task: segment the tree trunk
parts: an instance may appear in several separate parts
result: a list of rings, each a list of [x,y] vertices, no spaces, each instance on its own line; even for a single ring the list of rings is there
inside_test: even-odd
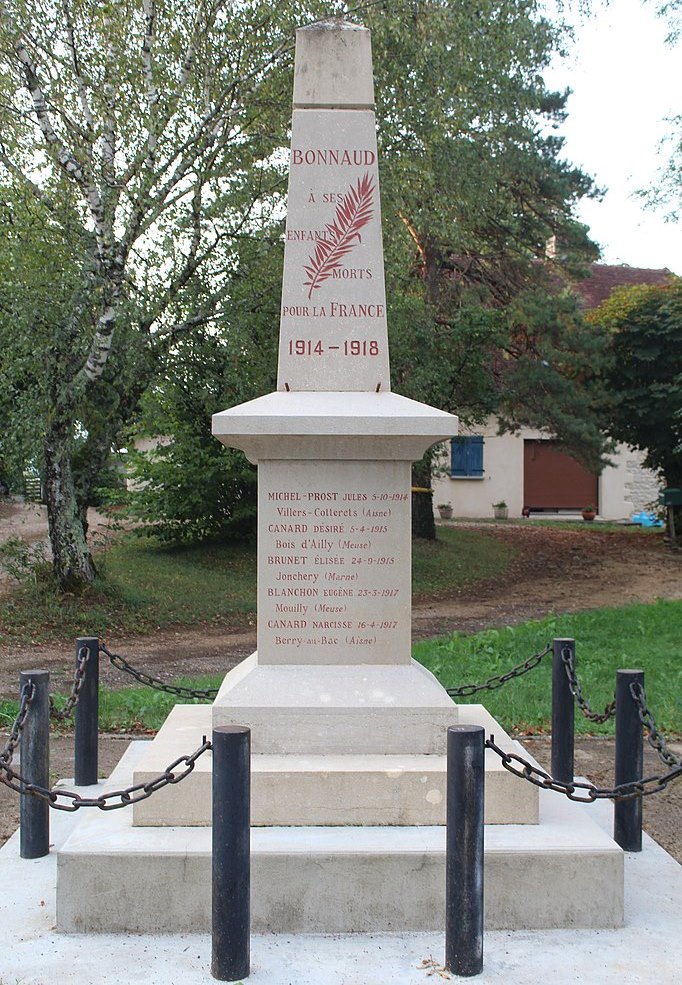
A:
[[[427,453],[421,461],[413,464],[412,469],[413,490],[412,497],[412,536],[431,540],[436,540],[436,530],[433,509],[433,493],[431,487],[431,462],[430,453]]]
[[[80,517],[74,484],[71,460],[72,447],[71,428],[64,419],[51,422],[45,437],[45,495],[47,507],[49,536],[53,558],[53,570],[60,588],[65,591],[79,591],[94,581],[96,572]]]

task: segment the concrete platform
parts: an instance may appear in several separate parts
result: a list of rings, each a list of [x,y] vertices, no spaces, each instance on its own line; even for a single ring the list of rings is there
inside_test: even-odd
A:
[[[0,949],[0,981],[27,985],[121,985],[122,981],[147,985],[212,985],[210,970],[211,942],[209,935],[196,933],[163,935],[62,934],[56,931],[55,891],[57,852],[80,820],[77,814],[51,813],[53,853],[41,860],[20,860],[18,832],[0,851],[0,912],[8,945]],[[532,985],[549,980],[556,985],[649,985],[653,977],[658,985],[678,985],[680,977],[679,918],[682,908],[682,867],[645,834],[642,853],[625,855],[625,925],[617,930],[492,931],[484,936],[484,972],[475,980],[482,985]],[[443,962],[443,934],[435,933],[326,935],[256,935],[252,936],[250,985],[419,985],[444,979],[428,975],[434,966],[422,966],[423,961]],[[612,826],[612,804],[600,802],[585,808],[607,836]],[[542,801],[556,795],[542,791]]]
[[[261,755],[252,756],[252,824],[256,826],[321,825],[444,825],[445,819],[446,756],[433,755]],[[211,753],[200,757],[193,773],[177,786],[168,787],[133,807],[135,826],[211,825]],[[154,740],[146,744],[134,772],[134,783],[146,782],[163,772],[182,750],[198,748],[204,735],[211,735],[211,707],[206,705],[176,705]],[[502,767],[499,757],[487,749],[485,819],[487,824],[536,824],[538,820],[538,788],[519,781]],[[460,724],[476,723],[495,733],[497,743],[507,751],[517,748],[481,704],[459,706],[458,717]]]
[[[252,916],[254,932],[297,933],[365,933],[433,931],[443,927],[445,831],[441,826],[418,827],[256,828],[252,829]],[[61,932],[168,933],[207,931],[210,926],[210,862],[211,832],[209,828],[133,828],[130,809],[105,813],[86,810],[60,849],[58,859],[57,926]],[[589,809],[549,793],[541,798],[540,825],[499,825],[486,828],[486,921],[488,928],[618,927],[623,920],[623,853],[591,819]],[[128,784],[145,743],[134,743],[106,785],[118,788]]]
[[[368,664],[260,665],[255,652],[227,674],[213,705],[213,725],[242,724],[252,728],[252,752],[256,754],[301,754],[305,755],[354,754],[444,754],[447,727],[458,722],[458,708],[434,676],[414,660],[404,665]]]

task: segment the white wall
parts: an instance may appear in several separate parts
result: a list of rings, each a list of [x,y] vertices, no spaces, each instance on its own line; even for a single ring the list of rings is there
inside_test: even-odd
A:
[[[493,516],[492,503],[505,499],[508,505],[510,518],[520,517],[523,505],[524,439],[548,439],[548,434],[536,429],[523,429],[517,434],[497,435],[496,421],[492,420],[482,427],[474,429],[460,428],[460,435],[484,435],[484,474],[482,478],[453,478],[449,477],[450,455],[450,442],[443,445],[443,474],[433,477],[434,505],[450,502],[455,517],[472,518],[488,518]],[[613,465],[604,470],[599,479],[599,517],[611,520],[625,519],[657,499],[659,484],[654,474],[641,468],[642,454],[621,444],[611,458]]]

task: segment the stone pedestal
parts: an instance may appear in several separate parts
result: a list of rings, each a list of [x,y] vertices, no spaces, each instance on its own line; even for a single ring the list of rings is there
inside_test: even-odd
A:
[[[411,661],[411,587],[410,462],[428,446],[454,429],[457,418],[392,393],[278,392],[214,416],[214,433],[223,443],[241,448],[259,467],[258,561],[258,654],[228,675],[214,705],[213,725],[235,723],[252,725],[254,750],[265,754],[298,753],[427,754],[444,751],[445,728],[457,720],[456,707],[432,675]]]

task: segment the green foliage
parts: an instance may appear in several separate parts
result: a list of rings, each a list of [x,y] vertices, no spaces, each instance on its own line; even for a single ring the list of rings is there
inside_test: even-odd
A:
[[[645,465],[661,473],[669,486],[682,486],[682,352],[682,279],[672,277],[669,287],[641,286],[617,290],[591,315],[594,323],[605,328],[610,336],[610,357],[604,376],[608,398],[605,409],[607,427],[613,438],[645,451]]]
[[[227,370],[212,395],[232,404],[269,389],[277,322],[284,159],[290,108],[293,27],[347,9],[345,3],[262,3],[190,5],[174,0],[157,0],[151,22],[140,0],[114,8],[91,0],[75,0],[62,10],[47,1],[4,0],[0,25],[0,128],[3,134],[0,177],[8,201],[23,203],[14,222],[22,237],[21,249],[11,246],[5,282],[13,286],[21,263],[27,288],[0,305],[0,337],[7,341],[7,430],[0,456],[45,461],[48,494],[54,562],[62,584],[93,575],[76,527],[113,447],[119,446],[146,393],[159,398],[174,445],[147,466],[145,516],[155,515],[166,536],[206,536],[241,522],[247,481],[242,465],[204,444],[198,400],[187,415],[186,393],[174,381],[185,358],[198,367],[215,332]],[[589,240],[571,212],[577,199],[593,190],[589,179],[562,161],[560,140],[542,137],[541,123],[560,119],[564,96],[546,90],[541,74],[561,41],[561,28],[546,21],[536,0],[484,0],[475,6],[447,0],[411,0],[399,5],[361,4],[350,9],[373,30],[389,294],[393,301],[396,384],[446,408],[457,401],[471,420],[496,409],[502,384],[489,369],[508,348],[509,326],[494,312],[537,281],[533,260],[542,257],[549,236],[560,237],[563,265],[572,269],[592,255]],[[208,495],[198,501],[204,474],[220,515],[210,520]],[[568,405],[559,425],[580,439],[568,418],[585,408]],[[544,391],[541,379],[527,383],[521,398]],[[170,474],[170,466],[196,474],[194,483]],[[542,357],[528,350],[527,378]],[[204,410],[223,409],[207,399]]]
[[[0,131],[0,179],[12,233],[0,246],[0,335],[7,388],[0,388],[8,410],[0,457],[44,462],[54,564],[62,585],[92,578],[93,570],[78,522],[122,429],[137,413],[140,400],[179,337],[213,321],[231,295],[236,266],[233,244],[269,225],[280,196],[281,167],[271,155],[282,145],[287,120],[293,4],[278,4],[276,13],[262,3],[192,5],[163,0],[144,10],[140,0],[116,8],[89,0],[76,0],[63,9],[42,0],[28,6],[20,0],[3,0],[0,21]]]
[[[602,710],[614,694],[616,669],[635,668],[644,670],[647,696],[660,729],[682,733],[682,671],[678,660],[679,641],[682,630],[682,601],[659,601],[651,605],[635,605],[553,617],[519,626],[488,630],[469,636],[457,633],[450,636],[418,643],[413,648],[413,656],[435,674],[445,687],[455,687],[467,683],[480,683],[492,676],[508,671],[555,638],[575,638],[577,647],[577,670],[585,696],[595,710]],[[551,723],[551,655],[530,673],[484,695],[485,707],[506,728],[536,731],[549,730]],[[613,734],[613,720],[602,725],[591,723],[576,711],[576,731],[583,733]],[[469,700],[475,703],[483,699],[475,695]]]
[[[548,294],[541,289],[523,292],[505,310],[509,341],[504,348],[506,359],[498,370],[500,383],[498,410],[501,431],[513,430],[523,425],[547,430],[563,442],[565,449],[591,470],[600,471],[606,461],[611,445],[604,435],[601,414],[604,388],[598,374],[606,359],[607,337],[593,325],[586,324],[574,293],[567,290],[557,294]]]
[[[149,452],[130,454],[127,466],[135,488],[130,507],[131,515],[148,524],[151,533],[168,540],[193,541],[220,536],[246,538],[255,535],[256,491],[256,471],[241,452],[225,448],[211,435],[211,416],[230,406],[253,398],[274,387],[277,336],[272,327],[277,323],[281,280],[282,244],[272,245],[262,237],[254,237],[240,244],[231,304],[211,326],[181,337],[164,360],[163,379],[145,395],[140,433],[161,436],[161,442]],[[254,281],[261,285],[258,294],[253,292]]]
[[[155,451],[131,455],[131,465],[136,481],[143,483],[132,495],[132,501],[128,508],[129,514],[147,524],[141,532],[169,542],[190,543],[217,537],[229,537],[233,539],[253,539],[255,535],[256,505],[256,470],[240,452],[222,448],[211,435],[206,417],[203,435],[179,423],[169,444],[161,444]]]
[[[542,129],[563,119],[566,94],[549,92],[541,81],[544,68],[561,45],[562,25],[548,22],[534,2],[488,3],[480,5],[429,2],[414,6],[410,25],[392,20],[376,25],[375,50],[383,51],[376,64],[383,206],[393,387],[401,393],[457,413],[465,424],[476,424],[496,415],[504,431],[526,426],[543,428],[559,437],[570,452],[592,467],[601,467],[607,449],[596,412],[597,383],[591,371],[600,358],[600,338],[586,330],[573,295],[560,289],[568,278],[581,275],[598,251],[572,213],[577,200],[596,191],[589,178],[562,159],[562,141]],[[555,257],[546,257],[549,242],[556,243]]]

